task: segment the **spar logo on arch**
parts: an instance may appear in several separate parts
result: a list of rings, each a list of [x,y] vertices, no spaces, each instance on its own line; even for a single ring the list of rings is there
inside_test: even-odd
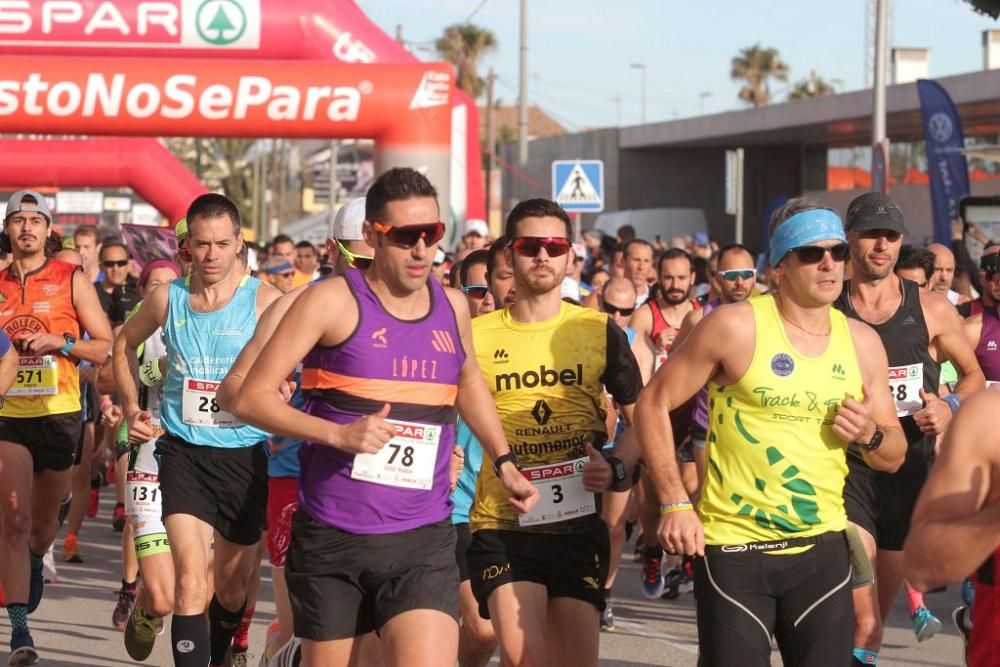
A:
[[[261,20],[260,0],[144,0],[127,2],[123,0],[0,0],[0,44],[43,44],[47,46],[127,46],[247,49],[260,48]]]

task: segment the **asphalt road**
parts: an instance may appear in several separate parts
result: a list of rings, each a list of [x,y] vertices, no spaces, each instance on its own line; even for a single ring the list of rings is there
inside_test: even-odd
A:
[[[86,557],[85,564],[63,564],[57,559],[59,582],[47,586],[43,603],[30,620],[33,635],[41,656],[41,664],[50,667],[99,667],[138,664],[130,661],[121,643],[121,634],[110,624],[120,578],[120,536],[110,530],[110,506],[105,498],[99,518],[86,521],[80,538]],[[645,665],[695,666],[697,649],[693,596],[685,594],[675,601],[648,601],[640,594],[638,565],[626,556],[613,601],[617,628],[601,635],[601,665],[619,667]],[[955,585],[949,591],[928,596],[928,605],[944,622],[944,632],[919,645],[913,634],[902,596],[887,627],[885,645],[880,656],[880,665],[935,666],[961,665],[961,640],[951,623],[950,612],[959,596]],[[260,656],[267,626],[275,616],[267,563],[262,566],[263,588],[251,632],[251,653]],[[169,627],[145,665],[170,666]],[[0,664],[5,664],[10,627],[5,614],[0,614]],[[775,651],[772,664],[782,664]]]

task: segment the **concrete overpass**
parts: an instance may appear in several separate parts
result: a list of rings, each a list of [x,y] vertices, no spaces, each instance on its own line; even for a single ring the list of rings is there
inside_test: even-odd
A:
[[[605,160],[606,210],[663,207],[696,207],[704,209],[712,233],[722,241],[733,240],[734,218],[724,213],[725,149],[745,148],[744,240],[757,247],[761,241],[764,213],[775,196],[813,194],[842,212],[856,191],[826,192],[828,149],[870,145],[872,90],[866,90],[641,126],[606,129],[533,141],[529,146],[529,163],[517,173],[504,173],[504,202],[550,194],[550,165],[552,160],[582,158]],[[1000,134],[1000,70],[988,70],[938,79],[952,97],[963,120],[965,137],[980,137],[994,144]],[[889,86],[887,90],[887,134],[892,143],[922,141],[923,131],[916,83]],[[931,236],[929,189],[921,185],[899,185],[890,192],[899,199],[915,237]],[[1000,194],[1000,181],[973,182],[973,194]],[[503,146],[503,160],[516,165],[516,145]],[[584,215],[585,228],[595,216]]]

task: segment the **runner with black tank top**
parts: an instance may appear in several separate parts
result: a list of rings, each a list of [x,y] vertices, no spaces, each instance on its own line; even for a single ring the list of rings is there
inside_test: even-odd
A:
[[[854,450],[849,450],[848,461],[850,471],[843,495],[849,520],[858,527],[873,568],[878,550],[877,584],[855,588],[855,664],[875,664],[882,637],[882,626],[903,583],[901,572],[902,550],[913,509],[933,459],[936,437],[943,433],[962,398],[983,386],[983,376],[969,344],[962,335],[961,323],[953,306],[935,292],[921,292],[916,283],[898,278],[893,272],[906,229],[901,210],[890,197],[876,192],[856,197],[849,207],[846,223],[854,271],[852,280],[847,281],[835,306],[851,318],[861,320],[874,328],[883,342],[889,361],[889,386],[908,444],[905,463],[891,475],[871,470]],[[941,629],[940,621],[930,614],[917,590],[907,592],[915,634],[921,642]],[[938,398],[939,363],[950,359],[963,375],[954,395]]]
[[[452,667],[457,657],[458,575],[448,487],[457,412],[461,416],[491,458],[502,458],[510,452],[471,344],[471,324],[464,296],[429,279],[436,246],[445,233],[433,185],[414,169],[393,168],[380,177],[366,195],[364,235],[374,249],[374,261],[364,274],[357,270],[313,284],[301,294],[283,318],[231,402],[235,414],[278,436],[301,439],[300,508],[293,519],[286,574],[296,636],[302,638],[302,665],[324,667],[350,664],[360,636],[378,631],[388,664]],[[537,502],[537,490],[511,466],[500,480],[516,511],[525,512]],[[276,391],[301,361],[305,414],[285,402]]]
[[[1000,432],[996,427],[996,415],[1000,408],[1000,393],[993,389],[980,392],[968,399],[956,416],[944,438],[939,455],[914,511],[912,524],[905,548],[905,576],[917,589],[928,590],[958,581],[972,572],[975,588],[971,635],[965,656],[965,664],[971,667],[994,667],[1000,654]]]

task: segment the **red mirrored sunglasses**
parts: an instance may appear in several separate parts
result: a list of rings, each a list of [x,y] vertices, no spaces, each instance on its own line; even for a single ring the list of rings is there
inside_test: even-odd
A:
[[[558,257],[567,253],[571,247],[571,243],[567,238],[561,237],[518,237],[513,240],[512,246],[515,252],[524,257],[536,257],[543,247],[549,257]]]
[[[373,221],[371,226],[378,232],[385,235],[389,241],[395,245],[405,248],[413,248],[422,238],[426,246],[432,246],[438,243],[444,235],[446,225],[441,221],[425,224],[396,226]]]

